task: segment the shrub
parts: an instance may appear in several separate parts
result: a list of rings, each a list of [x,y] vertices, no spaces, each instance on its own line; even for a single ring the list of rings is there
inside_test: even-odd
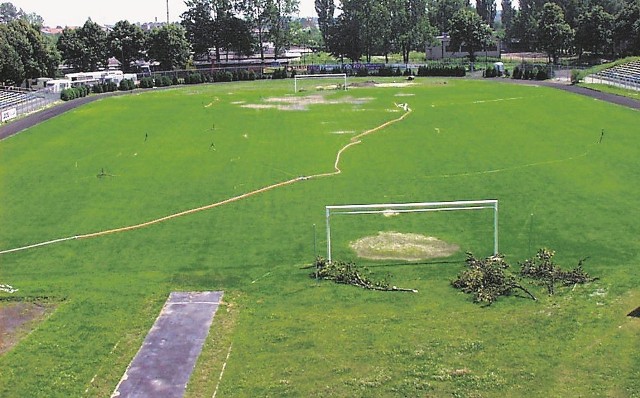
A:
[[[154,85],[154,81],[152,77],[143,77],[140,81],[140,88],[152,88]]]
[[[546,70],[543,68],[539,68],[535,76],[535,79],[538,80],[544,80],[548,79],[548,75]]]
[[[134,89],[135,87],[135,82],[134,84],[133,80],[127,79],[123,79],[122,81],[121,79],[118,89],[121,91],[130,91]]]
[[[369,75],[368,69],[366,67],[362,67],[358,69],[357,68],[356,75],[358,77],[365,77]]]
[[[383,66],[378,71],[378,76],[389,77],[394,75],[394,72],[392,68],[391,67]]]
[[[102,84],[95,84],[92,88],[92,92],[96,94],[99,94],[104,92]]]
[[[185,77],[184,82],[186,84],[200,84],[204,82],[204,80],[201,74],[199,73],[191,73]]]
[[[515,66],[513,71],[512,78],[515,79],[522,79],[522,72],[519,66]]]
[[[425,66],[419,66],[417,74],[419,76],[424,76],[457,77],[462,77],[466,75],[466,69],[462,66],[455,66],[435,65],[437,66],[430,65]]]
[[[483,76],[486,78],[493,78],[498,76],[498,71],[496,68],[492,66],[488,66],[484,72],[483,70]]]

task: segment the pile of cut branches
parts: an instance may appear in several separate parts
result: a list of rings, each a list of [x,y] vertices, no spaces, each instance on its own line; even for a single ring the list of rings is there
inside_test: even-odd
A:
[[[503,255],[497,255],[482,259],[475,258],[472,253],[467,253],[466,263],[468,268],[460,273],[451,283],[456,288],[473,295],[474,302],[490,305],[500,297],[510,295],[519,290],[523,292],[533,300],[538,300],[521,282],[525,280],[531,280],[534,284],[545,286],[549,295],[555,294],[555,288],[556,284],[567,286],[591,282],[599,279],[590,276],[583,268],[583,264],[586,259],[581,259],[574,269],[566,271],[553,262],[554,251],[543,248],[539,250],[535,256],[520,263],[520,272],[516,275],[507,270],[511,267],[505,260]]]
[[[367,269],[360,270],[354,263],[349,262],[335,261],[329,262],[325,259],[321,257],[317,257],[315,263],[315,271],[309,275],[313,278],[331,280],[336,283],[352,285],[371,290],[386,291],[418,292],[414,289],[399,288],[395,286],[391,286],[388,280],[388,276],[380,281],[375,281],[369,278],[363,271],[367,273]]]
[[[520,274],[524,277],[532,279],[538,284],[546,287],[549,295],[555,294],[555,286],[557,282],[564,286],[568,286],[587,283],[597,280],[599,278],[594,278],[584,271],[583,264],[588,258],[581,259],[578,264],[573,270],[565,271],[552,261],[556,252],[542,247],[533,258],[526,260],[520,264]]]
[[[473,295],[474,302],[490,304],[497,300],[499,296],[504,296],[512,294],[516,290],[521,290],[533,300],[537,300],[535,296],[519,283],[516,277],[507,271],[510,266],[504,259],[503,255],[497,255],[482,259],[475,258],[472,253],[467,252],[467,257],[465,261],[468,268],[459,274],[458,278],[452,281],[452,285],[456,288]]]

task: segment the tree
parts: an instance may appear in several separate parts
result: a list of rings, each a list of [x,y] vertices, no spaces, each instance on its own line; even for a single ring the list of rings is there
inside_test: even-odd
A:
[[[114,26],[113,29],[108,35],[109,53],[120,61],[123,72],[127,72],[131,71],[131,66],[132,62],[145,58],[145,34],[139,26],[132,24],[125,20],[117,22]]]
[[[515,12],[511,0],[501,0],[501,7],[502,11],[501,16],[501,22],[503,27],[507,32],[510,28]]]
[[[261,61],[264,62],[264,44],[267,40],[268,34],[269,24],[271,16],[269,15],[272,10],[271,0],[243,0],[240,4],[240,8],[246,19],[257,34],[257,42],[258,42]]]
[[[171,70],[184,68],[190,57],[190,45],[186,38],[186,31],[181,25],[173,23],[164,25],[151,31],[148,37],[148,54],[149,58],[160,63],[161,70]]]
[[[523,51],[532,51],[537,49],[538,29],[538,22],[534,16],[530,13],[519,10],[515,14],[509,28],[506,33],[507,38],[511,47]]]
[[[14,83],[19,84],[26,79],[30,79],[45,76],[54,76],[56,70],[59,62],[59,58],[57,53],[44,38],[42,33],[34,26],[30,24],[24,19],[16,19],[6,24],[5,39],[14,50],[8,53],[8,63]],[[16,54],[19,58],[19,62],[14,58]]]
[[[590,51],[596,55],[611,51],[611,47],[613,43],[613,34],[614,20],[612,15],[605,11],[602,6],[597,5],[589,10],[579,15],[576,30],[576,45],[581,56],[583,51]]]
[[[438,33],[442,33],[449,32],[450,28],[450,22],[455,14],[462,9],[466,8],[470,5],[468,0],[429,0],[427,7],[429,11],[428,15],[430,24],[435,27]]]
[[[14,43],[11,32],[6,24],[0,24],[0,53],[3,55],[0,58],[0,82],[5,85],[13,85],[20,84],[24,79],[24,67],[21,58],[12,43]]]
[[[342,7],[342,12],[334,21],[330,27],[328,40],[328,47],[331,54],[340,58],[347,57],[353,62],[359,61],[363,54],[363,46],[362,27],[360,17],[357,7],[357,0],[343,0]]]
[[[80,71],[94,71],[107,65],[109,56],[109,49],[107,43],[107,33],[96,23],[88,19],[83,26],[77,29],[65,28],[58,42],[58,49],[62,55],[62,60],[70,66]]]
[[[613,36],[614,42],[617,48],[624,52],[632,54],[640,54],[640,0],[628,0],[623,8],[616,16],[614,25]]]
[[[395,46],[394,50],[401,52],[405,64],[409,63],[409,54],[411,50],[422,49],[424,45],[433,35],[433,29],[429,22],[427,14],[427,7],[426,0],[391,0],[390,5],[390,9],[392,32]]]
[[[290,31],[290,24],[292,15],[298,11],[299,4],[299,0],[270,0],[272,1],[268,15],[270,29],[269,30],[269,36],[274,46],[274,52],[276,57],[281,56],[290,45],[291,38]]]
[[[548,55],[549,61],[553,61],[554,65],[558,61],[559,53],[563,50],[568,49],[573,38],[574,32],[564,18],[564,14],[560,6],[554,3],[546,3],[543,8],[540,20],[539,37],[539,41],[542,47]]]
[[[19,18],[25,14],[21,9],[19,11],[11,2],[0,3],[0,23],[8,23]]]
[[[456,12],[451,21],[451,27],[449,32],[451,39],[450,46],[454,48],[458,48],[462,46],[469,54],[470,61],[472,65],[476,58],[476,53],[491,44],[492,34],[491,28],[485,23],[482,20],[478,14],[469,9],[463,9]]]
[[[335,5],[334,0],[315,0],[315,9],[318,16],[318,26],[325,44],[329,42],[329,37],[331,28],[334,23]]]
[[[497,12],[497,9],[495,0],[476,0],[476,10],[478,14],[486,24],[493,28],[493,27]]]

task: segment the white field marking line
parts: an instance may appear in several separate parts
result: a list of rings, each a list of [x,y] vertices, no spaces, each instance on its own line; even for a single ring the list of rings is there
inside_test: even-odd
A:
[[[271,271],[270,271],[266,273],[260,277],[251,282],[253,284],[254,284],[260,280],[265,278],[271,274]]]
[[[99,373],[96,373],[91,380],[88,387],[86,388],[85,393],[86,395],[93,384]],[[122,340],[118,340],[111,350],[109,354],[113,354],[119,344],[119,342]],[[99,371],[102,371],[102,366],[100,366]]]
[[[552,160],[532,163],[503,168],[501,169],[496,169],[481,171],[470,172],[454,174],[447,174],[428,176],[423,177],[428,179],[443,178],[465,177],[472,176],[481,175],[497,173],[538,166],[559,163],[575,160],[579,158],[585,157],[590,153],[588,151],[581,154],[573,156],[563,159]]]
[[[508,101],[523,99],[525,98],[523,97],[514,97],[510,98],[502,98],[490,100],[481,100],[473,101],[474,104],[489,103],[493,102]]]
[[[217,394],[219,386],[222,380],[225,369],[231,353],[232,348],[232,344],[231,344],[228,351],[225,361],[223,364],[220,374],[219,379],[214,392],[212,398],[215,398]]]
[[[297,182],[315,178],[320,178],[332,176],[340,174],[342,171],[339,167],[341,155],[350,147],[361,143],[361,138],[381,130],[393,124],[401,121],[413,111],[407,107],[407,112],[395,119],[386,122],[376,127],[359,134],[351,138],[350,142],[340,149],[337,154],[333,172],[322,173],[309,176],[302,176],[267,186],[224,200],[207,205],[183,211],[145,222],[129,226],[116,228],[97,232],[78,235],[66,238],[57,239],[21,247],[10,249],[0,251],[0,255],[29,249],[61,242],[74,239],[88,239],[123,232],[135,230],[143,228],[166,221],[235,202],[277,188],[293,184]]]

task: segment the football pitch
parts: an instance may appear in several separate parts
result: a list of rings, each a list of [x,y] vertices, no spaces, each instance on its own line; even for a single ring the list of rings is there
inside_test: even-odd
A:
[[[224,298],[187,389],[187,396],[230,397],[301,396],[366,397],[410,396],[459,397],[640,396],[640,320],[625,316],[640,305],[640,228],[636,216],[640,203],[638,127],[640,116],[637,111],[544,87],[457,79],[419,79],[409,85],[375,77],[377,84],[358,79],[350,90],[313,90],[294,93],[292,80],[203,85],[140,92],[94,101],[0,142],[0,252],[65,238],[58,243],[0,254],[0,283],[19,289],[16,293],[0,293],[0,306],[22,301],[47,307],[47,314],[20,335],[19,342],[0,355],[0,397],[51,397],[110,396],[171,291],[224,291]],[[366,265],[377,279],[388,275],[393,286],[417,289],[419,293],[377,292],[312,279],[308,267],[317,255],[326,255],[325,205],[498,199],[500,251],[514,267],[544,246],[556,251],[556,262],[569,269],[588,256],[583,268],[599,280],[563,289],[549,297],[542,287],[534,288],[538,301],[505,296],[489,307],[481,307],[449,284],[464,267],[465,252],[488,256],[493,250],[493,214],[489,211],[335,217],[331,220],[333,258]],[[449,257],[420,261],[360,259],[349,245],[358,239],[390,231],[435,237],[460,248]]]

